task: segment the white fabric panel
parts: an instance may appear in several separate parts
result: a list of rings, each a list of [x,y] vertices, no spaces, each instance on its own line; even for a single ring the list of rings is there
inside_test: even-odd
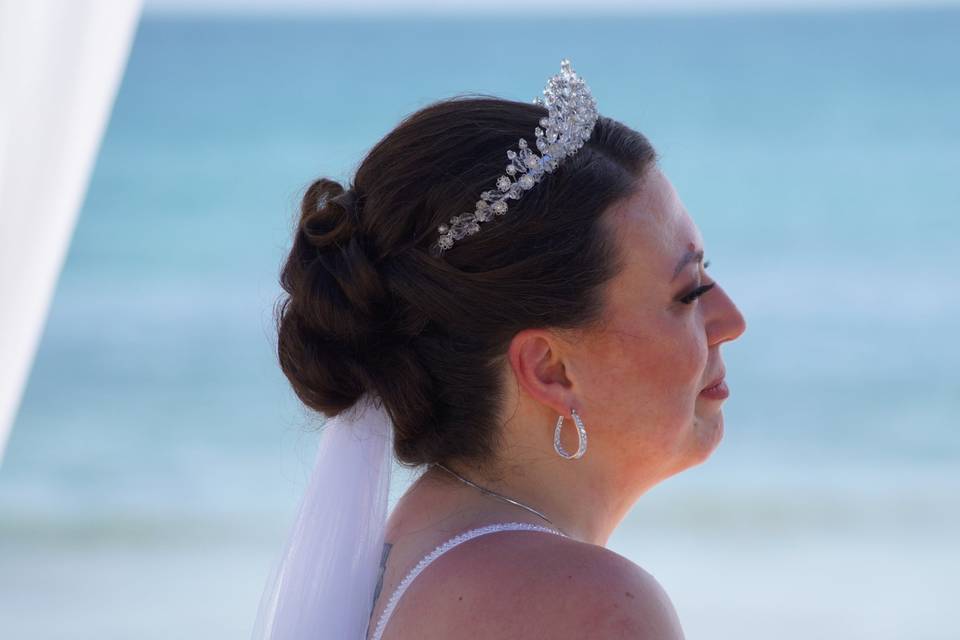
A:
[[[128,55],[141,10],[141,0],[0,0],[0,457],[1,461],[43,327],[49,306]]]

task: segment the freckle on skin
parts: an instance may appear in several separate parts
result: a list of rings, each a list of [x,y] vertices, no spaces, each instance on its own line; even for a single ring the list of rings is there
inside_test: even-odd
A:
[[[632,594],[629,592],[625,592],[625,594],[627,597],[634,598],[633,594]]]

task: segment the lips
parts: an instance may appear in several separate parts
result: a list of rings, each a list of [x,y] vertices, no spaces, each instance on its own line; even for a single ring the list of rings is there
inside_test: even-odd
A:
[[[725,379],[725,370],[722,369],[719,375],[703,389],[702,390],[708,389],[715,386]]]

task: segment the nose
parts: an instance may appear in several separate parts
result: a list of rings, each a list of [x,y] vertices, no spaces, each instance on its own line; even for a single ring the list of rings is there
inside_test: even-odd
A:
[[[744,333],[746,326],[745,318],[736,305],[718,283],[711,293],[717,294],[712,297],[712,304],[707,324],[708,344],[712,346],[728,341],[734,340]]]

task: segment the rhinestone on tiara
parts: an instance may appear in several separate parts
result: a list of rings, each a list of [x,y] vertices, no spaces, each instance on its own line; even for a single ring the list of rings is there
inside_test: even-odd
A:
[[[536,146],[542,155],[530,150],[524,137],[518,141],[519,152],[512,149],[506,152],[509,161],[503,174],[496,180],[495,189],[482,192],[474,211],[452,217],[449,222],[438,227],[440,236],[430,247],[431,254],[438,257],[453,246],[453,242],[480,231],[479,222],[485,222],[507,212],[509,199],[516,200],[540,181],[545,174],[554,171],[563,160],[578,151],[588,139],[599,116],[596,107],[596,103],[587,85],[572,69],[568,58],[561,61],[561,71],[549,79],[542,98],[537,97],[532,102],[548,108],[548,117],[541,118],[535,130]]]

